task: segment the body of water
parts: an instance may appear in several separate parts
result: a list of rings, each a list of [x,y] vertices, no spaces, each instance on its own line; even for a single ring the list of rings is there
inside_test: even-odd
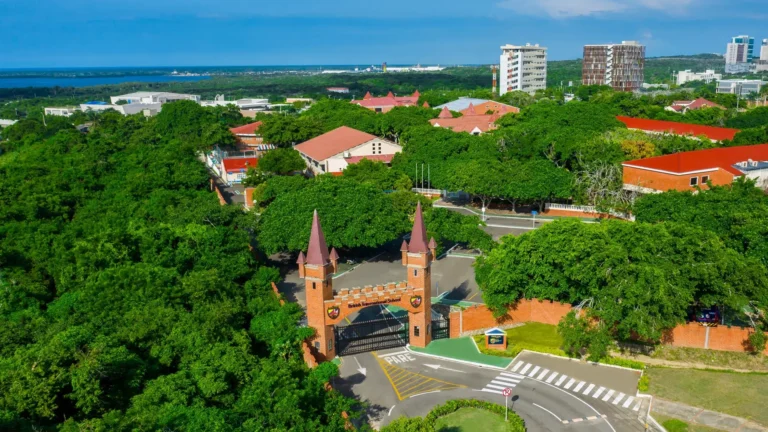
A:
[[[0,88],[54,87],[83,87],[124,83],[129,82],[151,83],[158,82],[191,82],[210,79],[210,76],[165,76],[167,75],[143,76],[116,76],[72,78],[39,77],[21,78],[4,78],[0,77]]]

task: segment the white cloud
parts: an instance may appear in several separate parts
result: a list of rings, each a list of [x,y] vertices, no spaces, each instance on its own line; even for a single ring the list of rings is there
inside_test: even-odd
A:
[[[497,4],[499,7],[512,10],[522,14],[537,15],[546,15],[556,18],[566,18],[586,16],[601,16],[619,13],[647,10],[675,14],[684,13],[693,0],[565,0],[505,0]]]

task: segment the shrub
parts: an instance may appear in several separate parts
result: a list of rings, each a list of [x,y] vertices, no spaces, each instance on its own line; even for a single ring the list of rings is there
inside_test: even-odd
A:
[[[638,383],[638,391],[643,392],[647,392],[649,389],[650,381],[650,377],[646,374],[644,374],[640,379]]]
[[[758,327],[748,338],[751,349],[754,354],[761,354],[765,351],[767,339],[766,334]]]
[[[669,432],[688,432],[688,424],[680,420],[675,419],[671,419],[663,422],[663,427]]]
[[[616,357],[607,357],[600,360],[600,363],[618,366],[625,367],[633,369],[641,370],[645,369],[645,364],[641,362],[633,360]]]

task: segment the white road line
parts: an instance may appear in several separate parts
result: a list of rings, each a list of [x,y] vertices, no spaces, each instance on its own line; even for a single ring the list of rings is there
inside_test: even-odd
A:
[[[557,387],[551,384],[543,383],[541,385],[546,385],[556,390],[563,392],[564,394],[573,398],[585,405],[593,411],[596,415],[601,415],[594,407],[584,400],[575,395]],[[604,416],[606,425],[610,428],[612,432],[617,432],[606,416],[602,415]]]
[[[500,385],[504,385],[508,387],[514,387],[517,385],[514,383],[510,383],[499,381],[494,380],[490,382],[493,384]]]
[[[617,404],[623,399],[625,395],[624,393],[621,393],[613,400],[612,404],[616,405]]]
[[[613,391],[615,390],[610,390],[602,400],[603,401],[608,401],[615,392]]]
[[[524,363],[523,361],[518,361],[514,368],[513,367],[512,372],[516,372]]]
[[[494,379],[503,382],[505,382],[510,383],[517,384],[522,380],[513,379],[502,377],[497,377]]]
[[[417,394],[412,396],[409,396],[409,398],[411,398],[427,394],[436,393],[440,392],[442,390],[434,390],[436,391],[431,391]]]
[[[595,387],[595,385],[594,384],[590,384],[585,390],[583,393],[585,395],[589,395],[589,394]]]
[[[539,365],[538,367],[537,365],[528,375],[529,377],[533,377],[540,369]]]
[[[406,350],[402,350],[404,351],[392,352],[394,353],[381,354],[377,356],[380,358],[382,358],[400,354],[408,354],[412,353]]]
[[[523,375],[501,372],[500,375],[517,379],[523,379],[526,377]]]
[[[553,416],[559,421],[562,422],[563,420],[551,411],[535,403],[531,404],[547,412]]]
[[[553,372],[546,381],[547,383],[551,383],[559,374],[557,372]]]
[[[547,369],[545,369],[537,378],[538,380],[542,380],[550,371]]]
[[[502,390],[507,387],[503,386],[489,384],[485,387]]]
[[[483,389],[479,391],[487,392],[495,394],[502,394],[501,391],[497,390],[493,390],[484,388],[485,389]]]
[[[556,386],[560,386],[563,381],[567,378],[569,378],[565,375],[562,375],[555,384]]]
[[[521,372],[519,373],[524,374],[531,368],[532,364],[528,363],[521,371]]]
[[[575,379],[570,379],[567,384],[566,384],[564,388],[566,389],[570,389],[571,386],[576,382]]]
[[[388,413],[388,416],[391,416],[391,413],[393,409],[394,409],[396,405],[393,405],[390,409]]]
[[[626,400],[622,406],[624,408],[629,408],[629,407],[631,403],[634,399],[634,397],[630,396],[626,399]]]
[[[639,411],[639,410],[641,407],[642,401],[640,400],[638,400],[636,404],[632,409],[634,411]]]
[[[596,420],[597,418],[597,416],[590,416],[586,417],[586,420],[590,421],[592,420]]]
[[[582,381],[575,387],[573,391],[575,392],[579,392],[582,387],[587,383],[583,381]]]
[[[598,398],[606,389],[603,387],[599,387],[597,391],[592,395],[594,398]]]

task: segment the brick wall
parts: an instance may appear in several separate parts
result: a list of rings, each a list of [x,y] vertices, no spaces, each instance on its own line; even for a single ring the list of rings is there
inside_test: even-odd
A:
[[[721,169],[714,171],[685,175],[675,175],[624,166],[623,169],[623,179],[624,183],[652,189],[665,191],[670,190],[677,190],[681,191],[694,190],[690,185],[690,178],[697,177],[699,186],[703,189],[708,189],[707,185],[702,182],[702,176],[708,176],[713,185],[723,185],[732,184],[734,175]]]
[[[677,347],[685,347],[729,351],[744,352],[749,351],[748,338],[752,330],[748,328],[720,326],[707,328],[696,323],[688,323],[679,326],[666,333],[663,338],[663,343]],[[707,342],[707,330],[709,330],[709,339]],[[764,353],[768,356],[768,347]]]
[[[570,304],[562,304],[555,302],[523,299],[509,308],[504,316],[497,319],[485,305],[476,305],[460,311],[451,312],[450,316],[451,322],[451,337],[458,337],[464,334],[478,333],[493,327],[510,327],[527,322],[537,322],[555,325],[571,310]]]

